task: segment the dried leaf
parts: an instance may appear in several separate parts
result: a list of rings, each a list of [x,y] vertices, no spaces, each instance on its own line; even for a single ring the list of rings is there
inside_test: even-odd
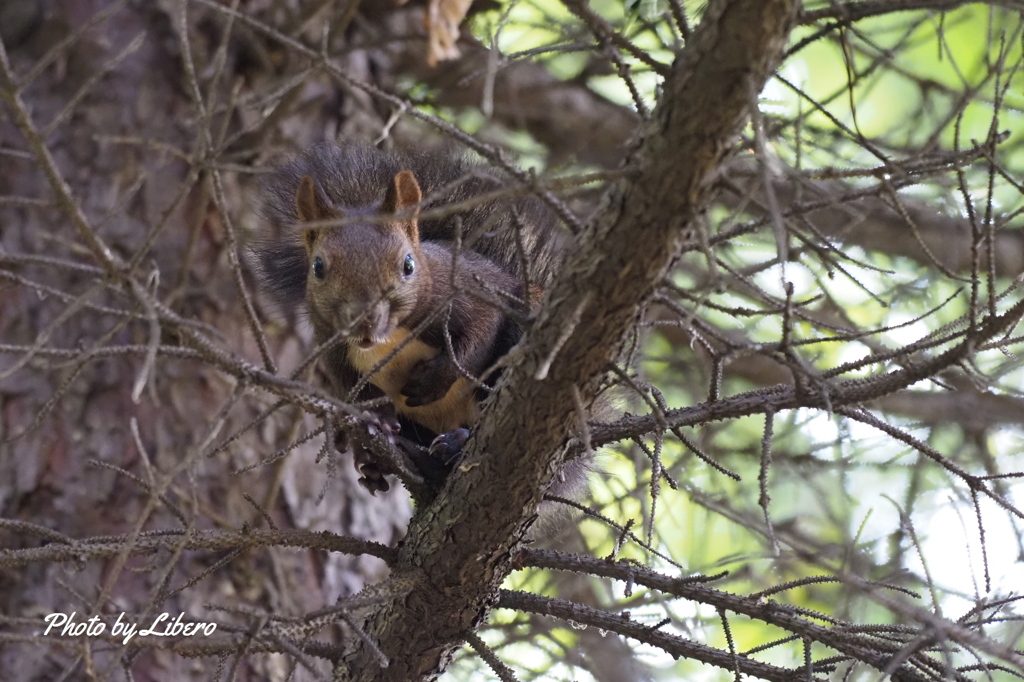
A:
[[[466,15],[473,0],[430,0],[428,11],[425,22],[428,33],[428,64],[432,67],[441,61],[455,59],[461,55],[456,45],[459,35],[459,26]]]

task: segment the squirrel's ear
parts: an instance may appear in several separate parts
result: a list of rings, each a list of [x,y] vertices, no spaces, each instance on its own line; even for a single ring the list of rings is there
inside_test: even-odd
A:
[[[422,198],[422,193],[413,171],[404,170],[395,175],[391,184],[388,188],[381,209],[381,213],[396,213],[410,207],[417,206]],[[413,218],[418,212],[418,206],[413,213]]]
[[[341,217],[341,213],[330,204],[317,184],[310,175],[304,175],[300,181],[295,200],[297,215],[301,222],[317,222],[333,220]],[[311,228],[303,230],[303,240],[309,254],[311,253],[321,234],[323,228]]]
[[[422,193],[413,171],[404,170],[396,174],[386,193],[381,208],[382,213],[391,214],[412,208],[412,214],[403,220],[401,226],[411,241],[415,243],[419,242],[419,235],[417,219]]]
[[[317,184],[311,176],[306,175],[300,180],[295,199],[297,215],[300,221],[307,222],[325,221],[340,218],[340,213],[328,201]]]

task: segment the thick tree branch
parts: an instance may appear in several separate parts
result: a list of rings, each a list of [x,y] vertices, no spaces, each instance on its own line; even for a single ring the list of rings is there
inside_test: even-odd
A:
[[[607,367],[643,305],[686,245],[693,244],[693,221],[708,207],[713,180],[749,113],[750,106],[783,51],[797,7],[791,0],[737,0],[712,3],[689,45],[672,67],[662,98],[643,139],[627,161],[635,176],[612,187],[603,213],[584,232],[575,253],[552,288],[520,358],[510,368],[494,395],[460,467],[435,503],[419,511],[412,521],[395,570],[422,570],[425,579],[407,597],[375,612],[365,627],[392,662],[386,670],[377,666],[370,648],[359,642],[348,660],[350,679],[402,681],[432,678],[445,668],[455,649],[484,616],[500,584],[511,569],[512,551],[525,537],[545,487],[558,471],[567,425],[575,423],[574,390],[587,405],[596,399]]]

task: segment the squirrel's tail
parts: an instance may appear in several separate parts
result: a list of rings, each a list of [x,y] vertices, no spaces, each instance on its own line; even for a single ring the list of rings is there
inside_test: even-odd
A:
[[[287,309],[293,309],[305,303],[306,282],[309,265],[306,251],[296,239],[277,238],[260,240],[250,246],[255,258],[257,277],[262,288],[273,297],[276,301]]]

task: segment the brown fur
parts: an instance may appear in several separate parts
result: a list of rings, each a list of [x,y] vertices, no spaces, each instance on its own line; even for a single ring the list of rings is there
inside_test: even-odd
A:
[[[477,287],[474,277],[505,293],[516,294],[516,279],[487,259],[469,251],[454,259],[449,246],[439,242],[420,243],[416,208],[423,195],[413,173],[404,170],[393,177],[378,211],[355,210],[353,216],[395,216],[381,224],[370,221],[339,225],[348,216],[330,203],[310,176],[303,176],[296,191],[296,212],[303,224],[303,239],[313,274],[307,278],[306,304],[319,342],[327,341],[339,328],[349,330],[342,352],[327,359],[338,390],[347,392],[356,382],[347,381],[354,375],[367,375],[371,388],[362,397],[371,398],[382,393],[390,397],[398,413],[437,433],[471,425],[478,416],[476,389],[459,368],[477,380],[485,370],[504,320],[503,312],[466,292]],[[447,314],[436,314],[416,338],[409,339],[413,331],[445,304],[449,306]],[[408,257],[414,265],[411,273],[402,272]],[[451,353],[447,352],[446,334],[450,339]],[[398,354],[383,362],[398,347]]]

